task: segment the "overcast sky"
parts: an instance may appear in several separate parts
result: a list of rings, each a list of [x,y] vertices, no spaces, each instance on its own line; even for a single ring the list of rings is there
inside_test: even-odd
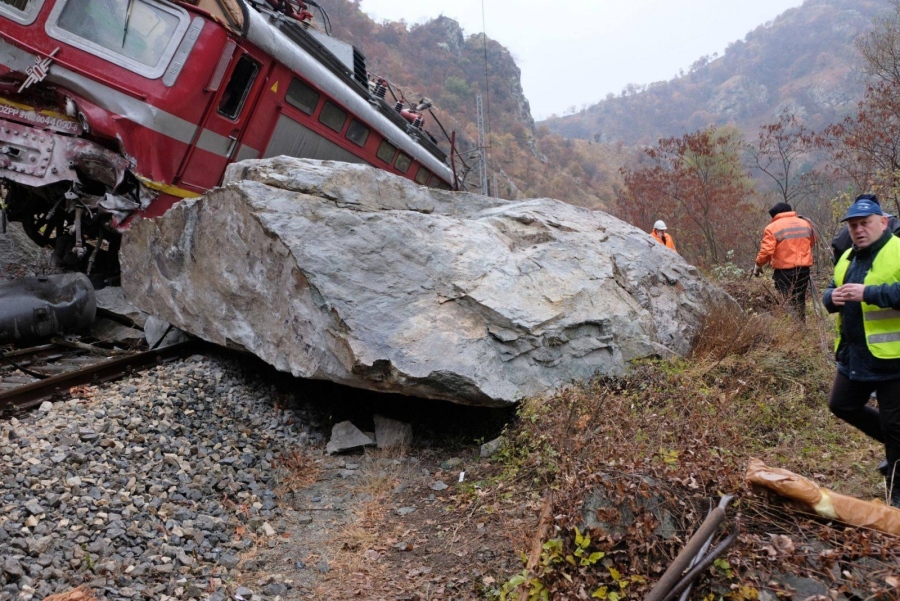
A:
[[[563,0],[556,2],[529,0],[458,0],[443,2],[411,2],[407,0],[361,0],[361,8],[377,21],[405,19],[411,25],[442,15],[458,20],[466,35],[484,32],[511,50],[522,73],[522,84],[535,118],[539,120],[554,114],[562,114],[573,105],[578,108],[598,102],[609,93],[619,94],[628,83],[644,84],[671,79],[702,56],[723,53],[727,45],[791,8],[801,5],[803,0]]]

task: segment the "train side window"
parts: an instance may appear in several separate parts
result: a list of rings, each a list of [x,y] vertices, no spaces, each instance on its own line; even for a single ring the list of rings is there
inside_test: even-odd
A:
[[[393,144],[386,140],[383,140],[380,145],[376,153],[376,156],[383,161],[390,164],[393,160],[397,149]]]
[[[370,132],[369,128],[359,121],[355,119],[351,121],[346,134],[347,138],[362,148],[366,142]]]
[[[38,12],[45,0],[0,0],[0,15],[22,24],[29,25],[35,21]]]
[[[162,76],[190,25],[190,17],[185,10],[171,3],[164,3],[158,0],[67,0],[57,2],[47,20],[46,28],[48,35],[101,57],[113,63],[150,78],[156,78]]]
[[[315,110],[318,104],[320,96],[319,92],[300,80],[293,79],[286,93],[286,101],[291,105],[297,108],[308,115],[311,115]]]
[[[409,168],[411,161],[410,157],[401,152],[398,155],[394,165],[396,169],[405,174]]]
[[[245,54],[238,61],[233,71],[230,79],[222,95],[218,108],[220,114],[232,120],[236,120],[252,87],[260,68],[260,64]]]
[[[420,166],[417,172],[415,177],[415,181],[420,184],[425,185],[428,181],[432,173],[426,168]]]
[[[319,116],[319,121],[334,131],[339,132],[342,130],[347,117],[346,111],[330,101],[326,101]]]

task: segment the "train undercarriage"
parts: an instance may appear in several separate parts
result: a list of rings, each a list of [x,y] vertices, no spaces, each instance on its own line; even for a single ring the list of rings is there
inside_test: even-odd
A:
[[[121,236],[119,228],[131,215],[149,205],[156,195],[131,173],[128,159],[87,140],[45,132],[34,134],[22,126],[0,120],[0,129],[8,139],[0,144],[0,167],[13,175],[0,179],[0,198],[4,212],[3,221],[20,222],[25,233],[39,246],[51,249],[58,267],[63,270],[84,272],[97,284],[114,284],[118,277],[118,252]]]

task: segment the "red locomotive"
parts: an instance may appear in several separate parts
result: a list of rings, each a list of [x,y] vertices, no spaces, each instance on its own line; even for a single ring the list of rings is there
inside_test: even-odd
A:
[[[312,11],[318,9],[327,27],[327,14],[316,2],[292,0],[0,0],[0,179],[9,220],[20,222],[37,243],[56,248],[57,255],[74,267],[91,272],[115,264],[119,233],[133,218],[158,216],[180,199],[198,195],[219,184],[228,162],[282,155],[367,163],[432,187],[456,189],[459,183],[446,155],[422,126],[422,112],[431,106],[427,98],[409,107],[384,100],[390,85],[381,77],[370,77],[360,50],[312,26]]]

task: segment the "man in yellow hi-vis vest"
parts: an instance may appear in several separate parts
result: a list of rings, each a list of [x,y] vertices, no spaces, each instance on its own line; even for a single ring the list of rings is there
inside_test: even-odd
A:
[[[842,255],[835,266],[834,279],[824,293],[823,302],[829,312],[838,313],[835,349],[838,369],[828,402],[832,413],[885,445],[887,461],[878,467],[886,475],[891,504],[900,508],[900,238],[893,236],[887,226],[887,218],[878,204],[868,199],[858,199],[848,210],[842,221],[847,222],[853,246]],[[878,409],[867,405],[872,391],[877,394]]]

